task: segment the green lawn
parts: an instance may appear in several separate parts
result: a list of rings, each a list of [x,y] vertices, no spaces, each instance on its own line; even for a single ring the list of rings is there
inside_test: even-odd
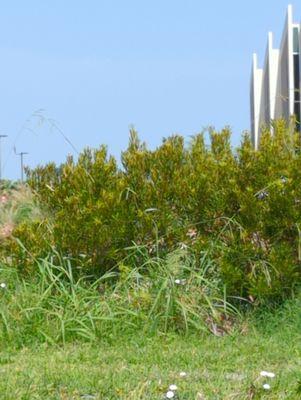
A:
[[[301,377],[301,339],[300,318],[298,314],[295,323],[287,323],[285,317],[278,323],[267,321],[268,329],[255,328],[250,322],[248,333],[229,336],[221,338],[210,336],[193,336],[181,337],[172,335],[150,338],[143,338],[139,335],[135,338],[125,338],[120,333],[120,340],[114,339],[114,344],[107,341],[90,344],[70,344],[62,348],[48,346],[24,348],[20,350],[2,350],[0,370],[1,374],[0,387],[0,397],[5,400],[46,399],[164,399],[169,385],[174,384],[178,385],[177,399],[186,399],[301,399],[298,388]],[[276,375],[275,379],[260,378],[261,370],[273,371]],[[270,383],[271,389],[266,391],[261,388],[264,382]],[[184,370],[188,375],[183,378],[178,374]],[[292,315],[289,320],[295,320]]]

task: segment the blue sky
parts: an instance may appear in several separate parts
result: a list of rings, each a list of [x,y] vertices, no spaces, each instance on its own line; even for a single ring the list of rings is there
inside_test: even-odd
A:
[[[19,160],[13,153],[13,145],[19,151],[27,151],[26,164],[33,166],[51,161],[62,162],[68,153],[75,152],[63,138],[57,127],[69,138],[78,150],[103,144],[108,145],[109,152],[118,157],[127,144],[129,126],[134,125],[145,142],[152,148],[159,144],[163,137],[179,132],[188,138],[210,125],[220,128],[229,124],[233,131],[233,145],[239,144],[242,130],[249,129],[249,82],[252,52],[258,52],[262,63],[268,31],[274,31],[278,47],[288,2],[280,0],[251,1],[153,0],[63,0],[10,0],[1,4],[0,27],[1,72],[0,77],[0,133],[10,135],[3,143],[4,178],[19,178]],[[295,21],[301,19],[301,6],[293,1]]]

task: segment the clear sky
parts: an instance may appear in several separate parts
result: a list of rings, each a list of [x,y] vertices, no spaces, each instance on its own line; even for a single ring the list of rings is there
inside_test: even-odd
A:
[[[279,44],[288,2],[281,0],[226,0],[215,1],[191,0],[12,0],[1,3],[0,28],[1,71],[0,78],[0,133],[10,135],[3,143],[4,178],[19,178],[19,161],[12,151],[14,144],[17,151],[27,151],[26,164],[33,166],[53,160],[59,163],[74,150],[63,138],[57,127],[69,138],[78,150],[103,144],[108,145],[109,152],[118,157],[127,144],[129,126],[134,125],[145,142],[152,148],[159,144],[162,138],[174,133],[181,133],[187,138],[210,125],[219,128],[228,125],[233,129],[233,145],[239,144],[242,130],[249,129],[249,83],[252,53],[258,52],[262,63],[265,50],[268,31],[273,31]],[[301,20],[301,5],[293,1],[295,21]]]

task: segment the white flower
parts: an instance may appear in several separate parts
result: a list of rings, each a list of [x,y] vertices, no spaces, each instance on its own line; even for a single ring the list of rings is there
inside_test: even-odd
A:
[[[169,399],[175,398],[174,397],[175,395],[173,391],[168,391],[166,394],[166,398]]]
[[[179,373],[179,376],[182,377],[186,377],[187,375],[187,373],[183,371]]]
[[[171,384],[169,387],[169,390],[172,391],[176,391],[178,389],[176,385],[175,384]]]
[[[273,378],[275,377],[275,374],[273,372],[261,371],[260,374],[262,377],[266,377]]]
[[[0,285],[1,288],[4,289],[6,288],[6,283],[2,282]]]
[[[179,285],[183,285],[183,287],[186,283],[186,279],[175,279],[175,284]]]
[[[270,390],[270,385],[268,384],[264,384],[263,387],[263,389],[268,390]]]

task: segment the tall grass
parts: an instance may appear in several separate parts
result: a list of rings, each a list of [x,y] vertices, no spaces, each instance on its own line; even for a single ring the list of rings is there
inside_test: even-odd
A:
[[[14,268],[3,265],[0,270],[0,279],[7,287],[1,288],[0,331],[0,342],[20,347],[34,342],[56,344],[64,344],[69,341],[77,340],[92,341],[102,338],[109,339],[122,332],[150,334],[154,333],[179,332],[184,334],[188,332],[210,330],[217,334],[225,334],[229,329],[230,315],[237,315],[237,310],[229,304],[219,280],[213,277],[215,266],[208,253],[203,253],[198,260],[187,249],[174,251],[164,258],[150,257],[144,246],[134,246],[128,249],[128,256],[119,266],[118,271],[110,271],[92,283],[89,277],[75,278],[73,260],[53,252],[49,257],[35,262],[36,271],[32,279],[24,279]]]

